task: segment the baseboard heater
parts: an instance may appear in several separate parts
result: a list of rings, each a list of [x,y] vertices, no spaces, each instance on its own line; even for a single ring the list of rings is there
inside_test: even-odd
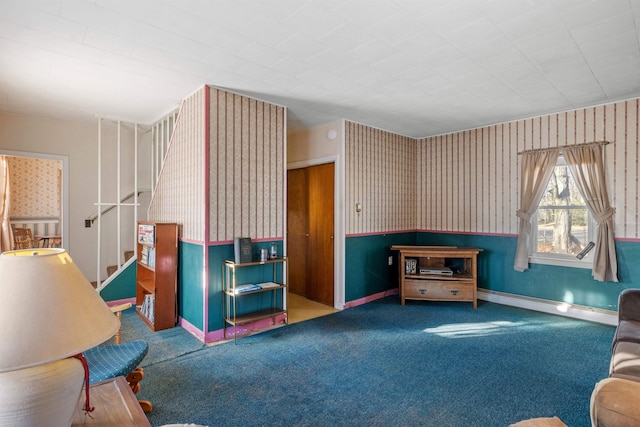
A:
[[[478,299],[490,302],[548,313],[598,323],[616,326],[618,322],[618,315],[617,311],[599,309],[590,307],[530,297],[478,288],[477,295]]]

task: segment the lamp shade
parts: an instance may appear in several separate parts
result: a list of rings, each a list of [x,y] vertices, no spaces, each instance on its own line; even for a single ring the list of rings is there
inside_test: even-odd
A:
[[[72,356],[102,343],[114,335],[118,328],[118,321],[109,308],[72,260],[64,249],[27,249],[5,252],[0,255],[0,345],[0,373],[34,366]]]

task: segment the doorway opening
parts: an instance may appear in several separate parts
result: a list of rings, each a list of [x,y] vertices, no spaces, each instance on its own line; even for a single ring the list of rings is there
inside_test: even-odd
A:
[[[330,306],[314,301],[308,299],[302,296],[292,292],[289,292],[287,298],[287,321],[289,324],[296,323],[327,315],[340,311],[339,310]]]
[[[291,315],[291,320],[295,322],[297,318],[314,317],[335,312],[334,280],[335,226],[334,212],[335,196],[335,163],[327,163],[288,170],[287,175],[287,251],[289,262],[289,293],[288,310]]]
[[[9,165],[12,200],[9,215],[12,228],[29,228],[34,238],[40,245],[53,246],[67,248],[69,223],[68,222],[68,157],[64,156],[36,153],[0,150],[0,155],[7,156]]]

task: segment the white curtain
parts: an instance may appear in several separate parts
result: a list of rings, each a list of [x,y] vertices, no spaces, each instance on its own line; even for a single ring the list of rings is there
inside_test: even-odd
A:
[[[514,265],[514,269],[518,271],[526,271],[529,267],[529,252],[532,226],[531,225],[531,215],[535,212],[547,186],[550,177],[555,167],[559,154],[560,149],[550,149],[546,150],[524,152],[522,155],[520,209],[516,213],[520,221],[518,238]]]
[[[598,223],[597,234],[592,274],[595,280],[618,282],[617,273],[617,264],[613,224],[613,216],[616,210],[611,207],[606,186],[601,143],[588,145],[563,148],[563,154],[571,170],[577,186],[584,199],[589,210]]]
[[[7,156],[0,156],[0,252],[11,250],[13,243],[13,237],[9,220],[10,202],[10,184],[8,160]]]

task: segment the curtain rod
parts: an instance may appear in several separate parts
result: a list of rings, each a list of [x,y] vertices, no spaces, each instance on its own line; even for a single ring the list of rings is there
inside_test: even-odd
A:
[[[559,149],[577,147],[587,146],[594,145],[607,145],[611,143],[608,141],[595,141],[593,142],[585,143],[581,144],[569,145],[554,147],[542,148],[526,150],[516,153],[519,155],[529,152],[534,152],[547,151],[555,149]]]

